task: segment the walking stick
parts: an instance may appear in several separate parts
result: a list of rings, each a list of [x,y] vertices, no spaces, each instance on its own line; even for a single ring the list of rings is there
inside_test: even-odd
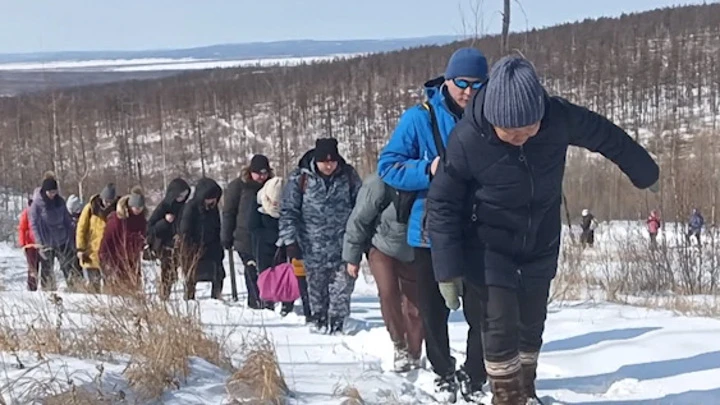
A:
[[[233,252],[233,248],[228,248],[229,260],[230,273],[231,285],[231,289],[232,297],[233,301],[238,302],[238,296],[236,278],[234,259]]]

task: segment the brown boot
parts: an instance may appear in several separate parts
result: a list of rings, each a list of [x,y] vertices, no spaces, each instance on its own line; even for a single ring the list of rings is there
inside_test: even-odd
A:
[[[520,353],[521,368],[523,379],[523,389],[526,396],[530,399],[537,398],[535,386],[537,363],[539,352],[534,352],[530,353],[524,352]]]
[[[485,361],[487,372],[492,394],[492,405],[525,405],[528,399],[524,392],[521,367],[519,357],[517,357],[505,362],[493,362]]]

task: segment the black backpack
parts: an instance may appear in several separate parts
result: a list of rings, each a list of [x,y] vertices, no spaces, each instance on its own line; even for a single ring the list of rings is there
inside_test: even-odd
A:
[[[397,212],[397,221],[403,224],[407,224],[411,213],[412,207],[418,195],[418,191],[406,191],[395,189],[393,187],[394,195],[393,201]],[[433,137],[435,145],[441,160],[444,160],[445,150],[435,113],[432,105],[428,102],[424,102],[422,105],[428,112],[430,116]]]

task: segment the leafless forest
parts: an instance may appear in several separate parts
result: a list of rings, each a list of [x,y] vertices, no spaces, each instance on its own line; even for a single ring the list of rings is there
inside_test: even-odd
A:
[[[141,183],[147,190],[160,191],[166,181],[178,175],[194,180],[205,174],[223,182],[233,178],[253,153],[268,153],[281,174],[289,170],[317,137],[334,136],[342,142],[346,158],[364,174],[375,168],[376,157],[404,109],[420,100],[423,81],[441,74],[449,55],[464,42],[445,46],[430,46],[343,60],[290,67],[219,69],[195,72],[169,78],[90,86],[0,99],[0,185],[28,194],[38,183],[45,170],[57,172],[64,193],[79,192],[86,198],[106,181],[115,181],[122,188]],[[662,192],[657,196],[633,190],[630,183],[612,164],[575,149],[569,154],[565,192],[572,215],[589,206],[599,218],[641,218],[652,208],[662,208],[665,219],[686,217],[691,207],[703,208],[708,222],[716,223],[720,174],[718,170],[720,99],[720,4],[665,9],[511,34],[507,45],[510,52],[519,51],[535,63],[551,93],[562,95],[612,118],[646,146],[661,162]],[[491,63],[501,56],[500,36],[489,36],[470,41],[487,55]]]

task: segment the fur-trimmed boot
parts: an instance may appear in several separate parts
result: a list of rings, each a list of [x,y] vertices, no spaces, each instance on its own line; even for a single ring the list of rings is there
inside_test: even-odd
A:
[[[535,386],[536,374],[538,362],[539,352],[520,352],[519,356],[520,358],[523,382],[523,390],[528,400],[535,400],[537,397]]]
[[[492,405],[526,405],[528,398],[523,389],[523,385],[521,365],[519,355],[510,360],[502,362],[492,362],[485,360],[486,368],[492,394]]]

